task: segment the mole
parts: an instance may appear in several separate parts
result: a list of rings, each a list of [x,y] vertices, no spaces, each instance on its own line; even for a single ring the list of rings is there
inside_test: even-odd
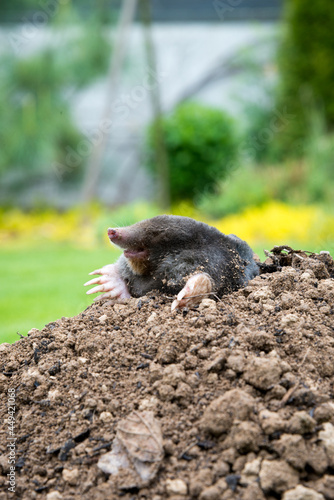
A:
[[[157,291],[174,297],[171,309],[175,310],[197,306],[205,296],[219,299],[223,296],[244,286],[259,273],[259,268],[254,258],[254,253],[247,243],[233,234],[225,235],[216,228],[188,217],[169,215],[160,215],[126,227],[107,229],[110,242],[125,250],[116,263],[107,265],[90,273],[100,276],[89,281],[85,285],[99,285],[87,291],[87,294],[102,293],[96,300],[108,298],[116,302],[122,302],[129,297],[140,297],[152,291]]]

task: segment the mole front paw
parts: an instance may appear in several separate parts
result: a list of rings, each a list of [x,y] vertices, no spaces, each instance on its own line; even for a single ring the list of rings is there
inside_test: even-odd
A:
[[[100,285],[91,289],[85,293],[90,294],[104,292],[103,294],[93,300],[95,301],[107,298],[113,299],[116,301],[120,301],[131,297],[127,288],[126,284],[119,274],[118,269],[116,264],[111,264],[105,266],[88,274],[93,275],[100,275],[99,277],[91,280],[84,284],[84,286],[94,285],[95,284]]]
[[[189,278],[185,286],[179,293],[176,299],[172,302],[171,310],[180,309],[187,307],[192,307],[200,303],[202,299],[208,296],[212,291],[212,283],[211,279],[208,274],[204,273],[199,273]]]

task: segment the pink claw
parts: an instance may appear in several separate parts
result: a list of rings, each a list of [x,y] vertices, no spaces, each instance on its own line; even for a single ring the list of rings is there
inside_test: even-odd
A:
[[[93,271],[90,275],[98,274],[99,277],[86,282],[84,286],[95,285],[99,285],[87,291],[87,295],[104,292],[101,296],[97,297],[94,301],[99,300],[103,298],[112,298],[117,302],[131,297],[127,288],[126,284],[120,276],[116,263],[111,265],[107,265],[102,268],[98,270]]]
[[[176,298],[173,302],[171,307],[171,311],[174,311],[176,309],[181,309],[187,307],[192,307],[200,303],[203,298],[209,294],[212,290],[212,283],[211,279],[208,274],[203,273],[199,273],[189,278],[185,286],[179,293]]]

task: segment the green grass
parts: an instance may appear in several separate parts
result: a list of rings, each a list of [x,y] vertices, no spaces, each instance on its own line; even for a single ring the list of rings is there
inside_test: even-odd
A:
[[[0,250],[0,283],[0,342],[13,342],[20,339],[16,332],[25,335],[32,328],[41,328],[49,322],[54,321],[63,316],[74,316],[86,308],[93,300],[95,296],[87,296],[83,283],[89,279],[88,273],[93,270],[115,261],[120,253],[110,248],[105,247],[91,250],[58,245],[49,245],[43,248],[6,248]]]

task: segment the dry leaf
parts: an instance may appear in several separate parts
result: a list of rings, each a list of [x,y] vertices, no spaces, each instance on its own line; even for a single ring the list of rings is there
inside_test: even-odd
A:
[[[129,470],[131,486],[134,486],[133,481],[136,482],[135,486],[142,486],[152,480],[156,474],[164,454],[163,449],[161,428],[159,423],[155,418],[153,412],[149,411],[144,411],[140,412],[133,412],[126,418],[120,421],[117,427],[116,437],[114,441],[112,451],[102,456],[97,465],[106,473],[118,475],[120,469]],[[138,477],[137,483],[134,479],[134,471]],[[127,480],[123,487],[130,487]]]

